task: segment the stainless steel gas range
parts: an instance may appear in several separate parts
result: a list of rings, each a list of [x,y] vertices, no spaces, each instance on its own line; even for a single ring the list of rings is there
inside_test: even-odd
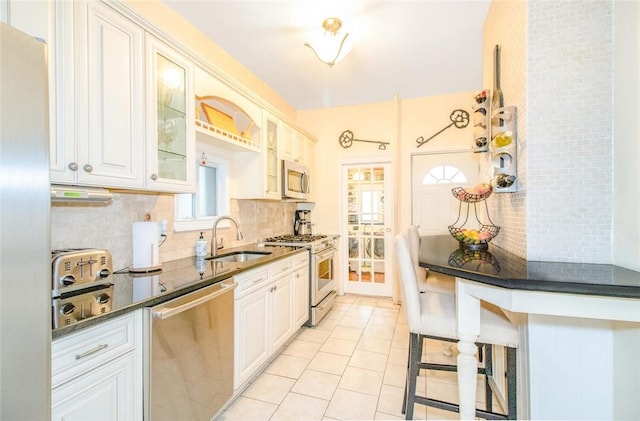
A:
[[[266,245],[277,246],[305,247],[309,250],[310,256],[310,303],[309,318],[306,325],[311,326],[315,326],[332,308],[337,294],[335,282],[335,260],[336,248],[335,243],[338,236],[306,234],[304,235],[285,235],[268,238],[264,241]]]

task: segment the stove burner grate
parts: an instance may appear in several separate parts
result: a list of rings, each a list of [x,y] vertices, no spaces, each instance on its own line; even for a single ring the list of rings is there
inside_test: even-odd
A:
[[[318,234],[315,235],[311,234],[306,234],[302,235],[283,235],[267,238],[265,241],[273,243],[310,243],[316,241],[321,240],[327,237],[326,235],[322,235]]]

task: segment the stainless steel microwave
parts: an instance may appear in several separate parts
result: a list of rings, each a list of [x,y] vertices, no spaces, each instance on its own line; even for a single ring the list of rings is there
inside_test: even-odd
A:
[[[282,160],[282,192],[283,198],[290,198],[304,200],[308,198],[310,191],[310,180],[309,171],[307,167],[297,162],[286,160]]]

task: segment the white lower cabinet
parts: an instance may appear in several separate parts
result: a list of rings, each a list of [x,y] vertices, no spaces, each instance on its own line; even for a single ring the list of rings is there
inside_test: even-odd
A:
[[[270,350],[268,332],[268,299],[269,293],[268,288],[262,288],[240,299],[236,299],[234,306],[235,339],[234,350],[234,389],[239,387],[245,381],[268,359]]]
[[[271,324],[270,327],[271,332],[270,339],[271,350],[275,351],[281,346],[290,338],[293,331],[292,318],[292,274],[290,273],[282,276],[271,284],[272,286],[269,290],[269,297]]]
[[[139,310],[52,341],[52,420],[142,420],[142,311]]]
[[[310,286],[309,281],[309,267],[307,262],[306,266],[296,269],[292,277],[293,295],[293,310],[294,329],[298,328],[306,323],[309,317],[309,290]]]
[[[52,420],[70,421],[101,420],[107,421],[118,420],[136,420],[140,411],[136,410],[135,383],[136,359],[134,353],[128,353],[81,376],[52,390]]]
[[[298,328],[307,320],[308,310],[308,257],[306,267],[294,269],[294,264],[300,263],[298,255],[307,255],[306,251],[297,255],[277,261],[268,266],[240,274],[234,278],[239,285],[235,293],[235,327],[234,362],[234,388],[238,389],[249,380],[271,356],[294,335]],[[305,319],[300,323],[302,308],[298,301],[301,295],[305,305]],[[302,276],[296,278],[297,273]]]

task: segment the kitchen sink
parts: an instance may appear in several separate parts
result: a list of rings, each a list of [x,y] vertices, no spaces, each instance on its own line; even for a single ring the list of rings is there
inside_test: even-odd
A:
[[[257,259],[271,254],[271,252],[251,251],[239,251],[220,255],[207,257],[206,260],[220,261],[225,262],[245,262]]]

